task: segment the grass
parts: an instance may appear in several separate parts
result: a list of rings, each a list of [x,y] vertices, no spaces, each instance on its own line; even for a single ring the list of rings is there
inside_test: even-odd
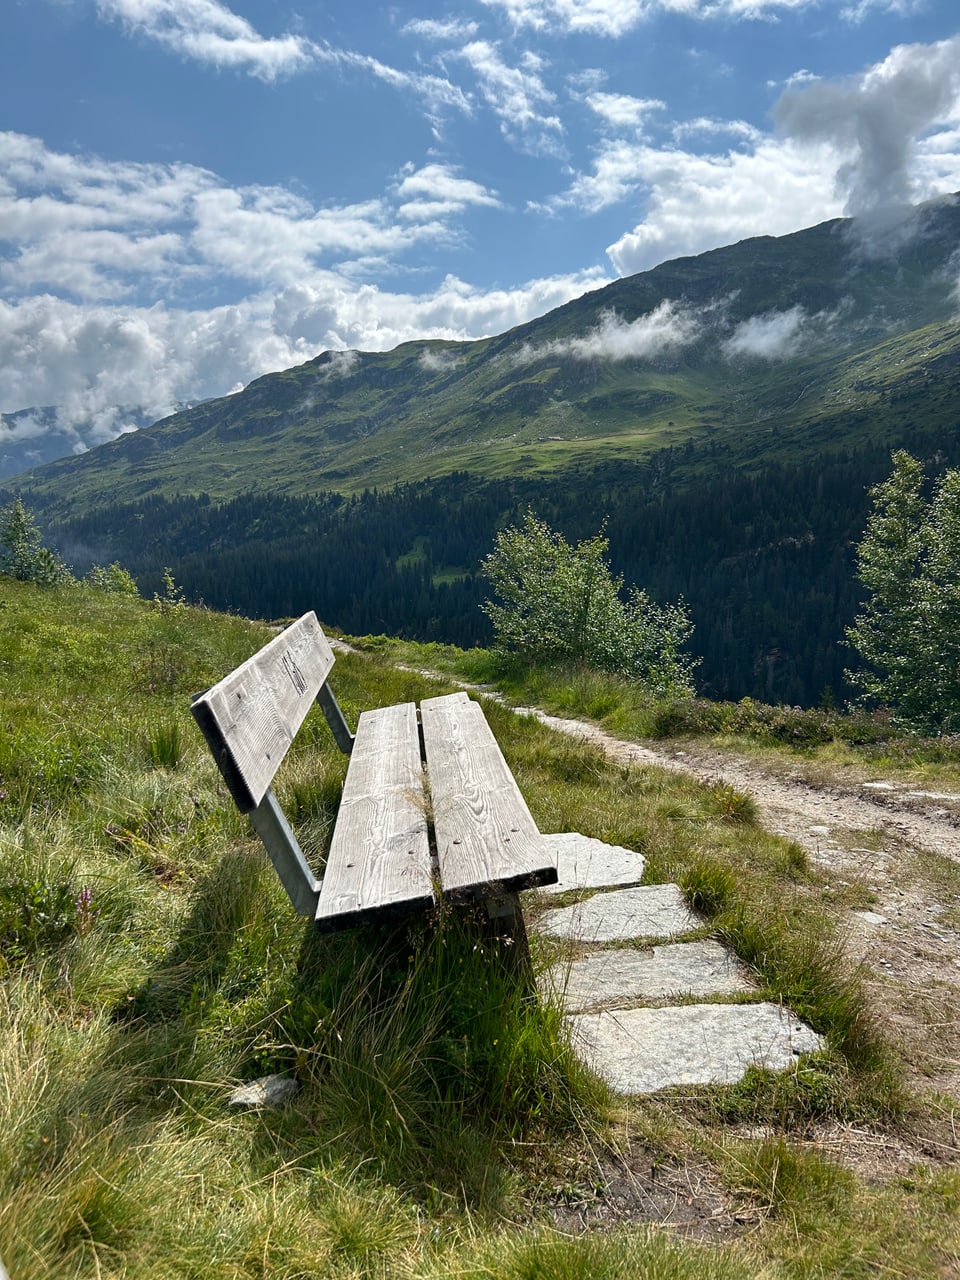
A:
[[[933,1274],[957,1258],[957,1182],[949,1170],[918,1168],[908,1182],[873,1187],[843,1169],[828,1177],[802,1143],[813,1122],[850,1120],[871,1128],[907,1125],[904,1095],[861,990],[827,934],[815,881],[796,848],[762,833],[743,797],[643,768],[612,765],[600,752],[490,703],[490,720],[543,830],[577,829],[645,852],[650,878],[679,877],[689,896],[754,964],[768,993],[798,1007],[827,1034],[830,1048],[785,1078],[758,1074],[742,1086],[614,1103],[571,1053],[558,1009],[526,999],[508,963],[463,912],[443,912],[408,929],[368,929],[322,938],[295,917],[247,824],[234,812],[189,715],[189,697],[249,655],[270,633],[260,624],[79,589],[45,592],[0,578],[0,1255],[14,1280],[54,1277],[400,1277],[738,1277],[868,1273],[858,1260],[894,1258],[900,1274]],[[656,1160],[707,1162],[733,1209],[759,1213],[756,1229],[710,1248],[640,1220],[571,1239],[550,1224],[550,1187],[589,1179],[599,1157],[616,1160],[621,1129],[644,1134]],[[280,795],[311,858],[321,863],[345,767],[320,716],[310,715],[279,778]],[[337,696],[352,724],[361,708],[422,696],[438,686],[382,657],[342,655],[335,669]],[[300,1093],[279,1112],[235,1113],[224,1102],[233,1083],[279,1069],[297,1077]],[[741,1136],[743,1122],[774,1128],[774,1146]],[[824,1205],[843,1223],[837,1238],[823,1228]]]

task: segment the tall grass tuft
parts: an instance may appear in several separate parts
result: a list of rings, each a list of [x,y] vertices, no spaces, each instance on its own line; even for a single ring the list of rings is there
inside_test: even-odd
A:
[[[184,746],[179,722],[175,719],[169,718],[154,725],[145,742],[147,760],[152,767],[173,770],[177,769],[183,754]]]

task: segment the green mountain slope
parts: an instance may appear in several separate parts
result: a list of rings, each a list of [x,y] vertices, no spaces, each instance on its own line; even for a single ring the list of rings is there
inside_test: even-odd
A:
[[[951,425],[960,406],[960,323],[957,318],[955,255],[960,247],[960,202],[952,197],[916,210],[900,231],[897,251],[870,254],[863,225],[841,219],[782,238],[765,237],[673,262],[597,290],[501,336],[470,343],[412,342],[385,353],[325,353],[300,367],[260,378],[236,395],[210,401],[83,455],[43,467],[17,481],[20,489],[61,512],[98,503],[103,492],[130,501],[149,493],[232,496],[253,486],[291,494],[349,491],[465,471],[490,478],[570,474],[603,462],[639,461],[666,447],[717,442],[737,466],[805,458],[878,440],[909,440],[910,422]]]

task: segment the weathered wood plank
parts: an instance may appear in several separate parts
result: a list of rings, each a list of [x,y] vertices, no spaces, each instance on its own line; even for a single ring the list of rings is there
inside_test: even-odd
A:
[[[429,907],[435,899],[431,869],[422,765],[415,703],[409,703],[365,712],[360,716],[331,848],[324,873],[316,917],[317,928],[323,931],[354,926],[383,917]]]
[[[545,839],[540,834],[479,705],[462,693],[424,700],[420,706],[442,889],[452,901],[466,901],[557,882],[555,859]]]
[[[260,803],[334,662],[334,655],[313,611],[304,615],[252,657],[193,702],[191,710],[205,736],[233,797],[242,812],[249,812]]]

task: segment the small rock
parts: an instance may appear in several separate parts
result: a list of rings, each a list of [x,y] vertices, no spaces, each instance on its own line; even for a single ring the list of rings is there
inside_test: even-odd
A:
[[[299,1084],[295,1078],[278,1074],[264,1076],[234,1090],[228,1100],[230,1106],[252,1108],[263,1107],[272,1108],[279,1107],[299,1092]]]
[[[852,914],[866,923],[870,925],[878,926],[887,923],[887,917],[877,912],[867,910],[865,911],[854,911]]]

